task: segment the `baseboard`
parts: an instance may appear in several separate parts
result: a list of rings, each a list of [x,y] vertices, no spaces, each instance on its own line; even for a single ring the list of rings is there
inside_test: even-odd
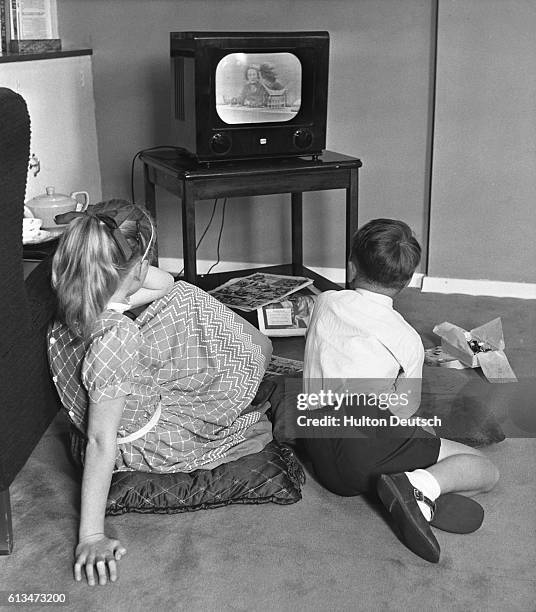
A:
[[[422,292],[447,293],[455,293],[473,295],[477,295],[526,299],[536,299],[536,283],[509,282],[490,280],[480,280],[432,277],[426,276],[423,279]]]

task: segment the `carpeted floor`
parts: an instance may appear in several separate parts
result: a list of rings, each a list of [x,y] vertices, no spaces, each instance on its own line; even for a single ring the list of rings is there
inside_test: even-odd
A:
[[[533,385],[536,373],[536,305],[534,301],[420,293],[410,289],[397,300],[397,307],[421,333],[426,347],[438,343],[431,331],[435,324],[447,320],[469,329],[498,316],[502,316],[509,360],[521,380],[520,384],[490,385],[475,371],[456,371],[427,367],[424,377],[432,392],[464,393],[465,388],[480,389],[483,402],[491,408],[511,437],[485,449],[502,473],[497,489],[479,498],[486,511],[485,523],[477,533],[462,536],[436,532],[442,551],[440,563],[432,566],[402,547],[386,523],[379,507],[372,506],[363,498],[340,498],[322,489],[310,473],[303,488],[303,500],[293,506],[236,506],[171,516],[130,514],[108,519],[108,525],[128,547],[128,554],[120,563],[120,579],[116,584],[93,588],[73,582],[71,561],[77,526],[79,485],[66,450],[66,422],[61,415],[56,419],[11,487],[15,544],[12,556],[0,558],[0,591],[66,592],[69,610],[89,610],[351,610],[364,611],[387,610],[532,611],[536,609],[536,485],[533,468],[536,464],[535,415]],[[300,358],[302,340],[275,341],[275,353]]]

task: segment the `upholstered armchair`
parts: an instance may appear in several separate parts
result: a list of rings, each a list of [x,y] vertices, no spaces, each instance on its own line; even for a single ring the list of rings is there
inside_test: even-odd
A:
[[[11,554],[13,543],[9,488],[53,418],[60,406],[58,398],[50,377],[46,352],[46,328],[54,310],[54,301],[49,282],[49,262],[44,261],[32,272],[25,284],[23,267],[22,223],[30,143],[30,119],[24,98],[9,89],[0,87],[0,328],[0,554]]]

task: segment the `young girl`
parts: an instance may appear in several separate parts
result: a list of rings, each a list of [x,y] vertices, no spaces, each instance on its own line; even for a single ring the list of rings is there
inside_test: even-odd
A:
[[[49,330],[48,351],[53,379],[72,423],[86,437],[78,545],[75,552],[74,575],[79,582],[84,574],[90,585],[117,580],[116,562],[127,552],[123,544],[105,535],[104,519],[107,496],[113,470],[134,470],[162,473],[208,469],[262,449],[271,439],[271,426],[262,409],[250,407],[271,355],[270,340],[205,292],[184,282],[174,283],[171,275],[149,265],[148,260],[156,234],[150,216],[142,209],[123,200],[112,200],[94,206],[89,213],[73,213],[74,218],[63,234],[53,260],[52,281],[58,300],[57,318]],[[134,321],[124,313],[128,309],[151,303]]]

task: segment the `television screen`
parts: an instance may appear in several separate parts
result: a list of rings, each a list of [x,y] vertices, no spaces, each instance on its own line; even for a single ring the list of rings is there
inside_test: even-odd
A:
[[[249,124],[290,121],[298,114],[301,105],[302,67],[297,55],[287,52],[251,53],[247,52],[233,52],[225,55],[217,64],[215,78],[216,110],[221,120],[227,124]]]

